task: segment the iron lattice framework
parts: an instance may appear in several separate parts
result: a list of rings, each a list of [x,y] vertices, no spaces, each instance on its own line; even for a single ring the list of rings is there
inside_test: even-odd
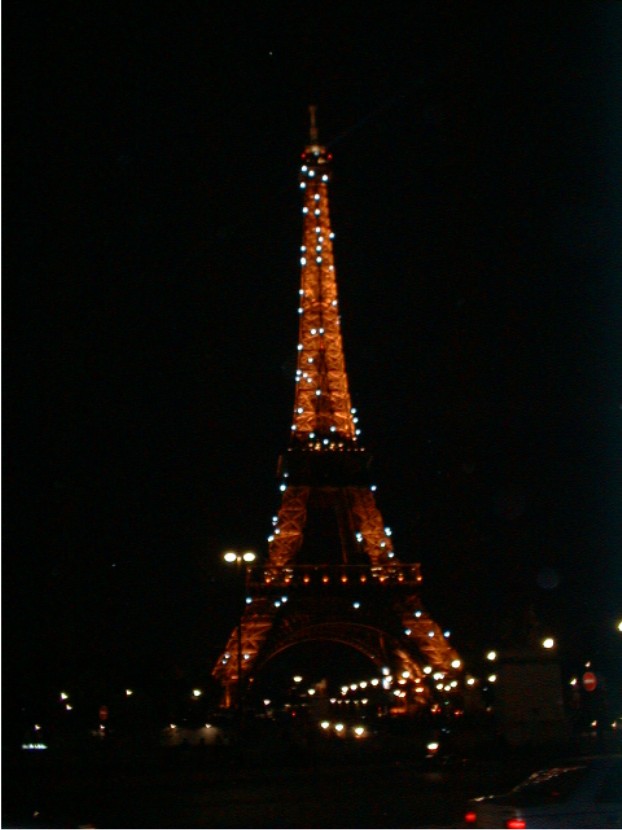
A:
[[[295,644],[311,640],[330,640],[343,643],[366,655],[373,662],[408,680],[408,705],[418,707],[433,697],[432,677],[445,679],[460,672],[460,659],[438,626],[423,609],[418,593],[421,581],[419,565],[399,563],[393,548],[391,532],[384,524],[368,477],[369,457],[359,441],[358,419],[351,403],[342,342],[328,193],[331,156],[319,142],[312,107],[310,141],[303,153],[299,180],[303,196],[303,228],[299,298],[299,332],[295,398],[290,444],[279,465],[282,496],[269,544],[267,564],[246,571],[247,605],[212,673],[224,687],[224,705],[230,706],[235,696],[274,656]],[[336,544],[315,533],[315,549],[307,531],[318,522],[333,526]]]

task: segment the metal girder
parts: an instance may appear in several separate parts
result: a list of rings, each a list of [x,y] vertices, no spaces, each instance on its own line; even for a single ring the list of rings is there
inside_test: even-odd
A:
[[[412,595],[402,606],[401,617],[404,630],[410,632],[409,636],[417,642],[417,647],[428,659],[430,666],[436,670],[448,673],[454,673],[462,668],[461,660],[456,650],[452,647],[439,626],[422,607],[418,597]]]
[[[269,600],[260,598],[254,602],[252,609],[245,609],[239,624],[232,632],[228,640],[225,650],[218,660],[212,672],[213,676],[225,686],[239,682],[250,674],[253,669],[258,656],[273,626],[276,609]],[[241,677],[238,676],[238,664],[241,670]],[[238,660],[238,652],[241,644],[241,652]]]
[[[402,615],[402,622],[405,630],[410,632],[409,636],[416,644],[417,648],[427,659],[429,664],[434,670],[446,673],[451,673],[460,668],[461,662],[457,652],[451,647],[437,623],[424,611],[420,611],[415,614],[406,611]]]
[[[283,493],[282,500],[277,517],[277,524],[269,544],[269,559],[272,564],[278,567],[282,567],[293,561],[302,543],[304,528],[307,516],[307,504],[309,496],[309,488],[290,486]]]
[[[394,553],[391,539],[387,532],[380,512],[378,508],[372,490],[363,488],[351,488],[351,509],[356,525],[361,536],[365,552],[374,567],[393,557]]]

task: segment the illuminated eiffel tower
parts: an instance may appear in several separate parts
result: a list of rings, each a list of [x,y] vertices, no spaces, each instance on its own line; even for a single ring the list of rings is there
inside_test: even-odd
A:
[[[312,106],[310,138],[302,156],[300,183],[303,199],[303,226],[299,299],[299,333],[294,408],[289,447],[278,463],[282,500],[270,539],[266,564],[246,568],[246,607],[212,673],[224,688],[223,705],[228,707],[278,653],[304,642],[335,641],[363,653],[386,677],[394,679],[397,699],[406,713],[431,704],[438,685],[449,688],[460,671],[461,661],[441,630],[421,605],[419,590],[422,578],[419,564],[402,564],[394,552],[390,528],[385,527],[369,477],[369,456],[359,442],[356,412],[351,403],[342,343],[328,191],[331,156],[319,142]]]

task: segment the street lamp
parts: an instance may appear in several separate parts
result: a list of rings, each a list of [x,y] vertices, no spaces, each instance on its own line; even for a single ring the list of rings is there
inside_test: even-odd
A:
[[[237,633],[237,712],[241,714],[242,694],[242,613],[238,614]],[[242,566],[246,567],[256,560],[256,554],[251,551],[240,553],[233,551],[228,551],[223,554],[224,561],[228,564],[235,565],[240,573]],[[245,588],[246,582],[243,583]]]
[[[233,551],[229,551],[224,553],[223,557],[226,563],[236,563],[241,564],[242,562],[246,563],[250,563],[256,560],[256,553],[250,551],[240,554]]]

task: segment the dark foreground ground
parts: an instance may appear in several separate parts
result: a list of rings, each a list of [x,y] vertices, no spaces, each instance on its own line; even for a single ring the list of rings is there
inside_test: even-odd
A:
[[[2,827],[7,828],[359,828],[460,828],[466,798],[509,787],[552,757],[550,750],[511,751],[489,748],[466,759],[452,758],[449,763],[429,763],[411,754],[405,745],[369,742],[353,743],[320,741],[311,747],[247,742],[241,746],[170,748],[102,745],[85,751],[25,753],[4,759]]]

